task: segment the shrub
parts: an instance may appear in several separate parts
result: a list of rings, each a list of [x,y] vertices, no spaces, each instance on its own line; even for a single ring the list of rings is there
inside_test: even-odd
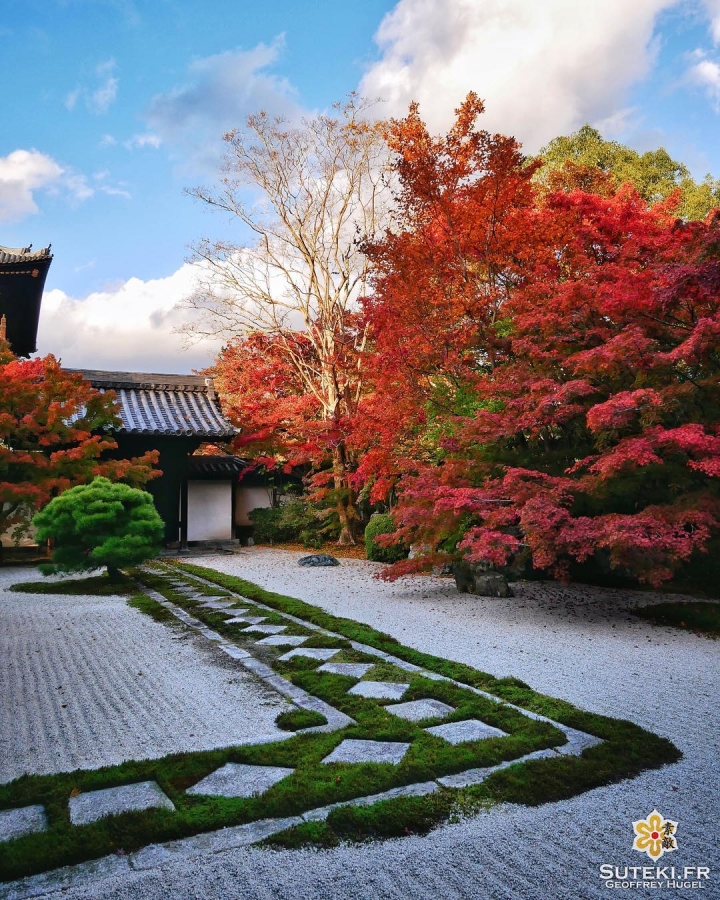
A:
[[[338,531],[334,522],[330,520],[326,512],[317,508],[306,500],[301,498],[296,498],[282,506],[270,508],[259,508],[251,511],[250,516],[253,526],[253,536],[256,542],[269,544],[299,541],[307,548],[320,548],[324,540],[337,537]]]
[[[377,542],[377,536],[395,533],[395,525],[390,515],[386,514],[377,514],[372,516],[365,530],[366,555],[369,560],[390,563],[396,562],[407,557],[409,548],[401,544],[397,544],[389,546],[383,546]]]
[[[77,486],[54,498],[33,520],[39,541],[49,540],[53,541],[52,562],[39,566],[43,574],[86,572],[106,566],[110,577],[117,577],[121,567],[136,565],[154,557],[160,548],[164,533],[164,524],[156,510],[151,494],[121,483],[114,483],[103,477],[96,477],[90,484]]]

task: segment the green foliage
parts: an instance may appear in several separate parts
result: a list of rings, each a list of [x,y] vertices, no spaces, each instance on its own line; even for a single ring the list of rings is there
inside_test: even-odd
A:
[[[270,544],[300,541],[306,548],[320,548],[325,540],[336,538],[339,532],[336,524],[329,515],[327,510],[321,509],[304,498],[296,498],[281,506],[270,508],[259,508],[251,511],[250,518],[253,524],[254,538],[257,543]]]
[[[77,486],[54,498],[33,520],[39,541],[51,540],[53,544],[52,562],[39,566],[43,574],[86,572],[105,566],[111,576],[119,575],[119,568],[138,564],[154,557],[159,550],[164,532],[164,525],[156,510],[151,494],[121,483],[113,483],[108,478],[97,477],[88,485]]]
[[[539,155],[544,164],[535,177],[547,183],[552,173],[559,173],[567,163],[575,166],[596,168],[610,177],[616,187],[629,182],[649,204],[666,199],[675,189],[680,189],[680,202],[676,213],[687,220],[704,219],[710,210],[720,205],[720,182],[708,174],[701,182],[694,181],[686,165],[672,159],[664,148],[640,153],[618,142],[605,140],[597,129],[585,124],[580,130],[568,136],[559,136],[542,148]]]
[[[379,536],[393,534],[396,529],[391,516],[387,514],[376,514],[370,520],[365,530],[366,555],[369,560],[380,562],[391,563],[407,557],[408,549],[404,545],[400,544],[385,547],[376,541]]]
[[[634,614],[658,625],[667,625],[705,634],[715,638],[720,637],[720,603],[714,602],[669,602],[640,607],[633,610]]]

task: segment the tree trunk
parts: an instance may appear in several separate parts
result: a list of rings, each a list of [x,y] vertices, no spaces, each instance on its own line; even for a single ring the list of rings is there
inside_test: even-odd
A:
[[[114,566],[108,565],[107,567],[107,571],[109,579],[116,582],[122,580],[122,576],[123,574],[120,569]]]
[[[356,529],[357,517],[354,500],[354,493],[350,485],[347,471],[344,444],[339,444],[333,448],[333,475],[336,494],[336,507],[340,525],[340,533],[337,542],[338,546],[353,546],[357,544],[357,533]]]

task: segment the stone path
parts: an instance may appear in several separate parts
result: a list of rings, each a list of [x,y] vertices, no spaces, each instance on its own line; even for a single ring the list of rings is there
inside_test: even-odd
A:
[[[271,787],[295,771],[291,768],[227,763],[187,790],[187,794],[194,795],[216,796],[242,798],[257,796],[265,792]]]
[[[83,793],[70,798],[69,805],[70,822],[74,825],[84,825],[109,816],[155,808],[175,809],[174,805],[154,781],[149,781]]]

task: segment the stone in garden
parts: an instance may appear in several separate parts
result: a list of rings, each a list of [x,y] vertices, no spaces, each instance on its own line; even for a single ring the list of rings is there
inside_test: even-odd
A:
[[[259,623],[264,621],[267,617],[265,616],[235,616],[228,619],[223,623],[227,625],[230,624],[257,625]]]
[[[250,609],[232,609],[231,611],[224,613],[229,619],[238,619],[250,614]]]
[[[8,841],[29,834],[47,830],[47,821],[44,805],[33,805],[25,807],[0,811],[0,842]]]
[[[326,764],[337,762],[360,763],[368,762],[398,764],[404,757],[410,745],[409,743],[397,742],[387,742],[353,739],[345,739],[326,757],[321,762]]]
[[[514,595],[505,577],[497,572],[488,571],[479,565],[464,563],[455,563],[452,569],[458,591],[482,596],[507,598]]]
[[[328,554],[314,554],[303,557],[298,560],[298,565],[305,567],[339,566],[340,564],[336,558]]]
[[[325,663],[315,671],[348,676],[356,678],[361,678],[372,668],[373,664],[357,663]]]
[[[328,660],[341,651],[337,649],[321,648],[304,648],[300,647],[286,653],[279,657],[279,661],[287,661],[294,657],[299,656],[320,660]]]
[[[445,740],[454,745],[462,743],[490,738],[508,736],[502,730],[473,719],[458,722],[454,722],[426,728],[427,732]]]
[[[424,719],[445,717],[456,710],[454,708],[436,699],[425,698],[404,703],[386,705],[385,709],[392,714],[400,717],[409,721],[420,721]]]
[[[234,601],[215,600],[208,600],[199,604],[201,607],[220,610],[233,608],[234,604]]]
[[[273,635],[254,642],[259,645],[278,646],[291,646],[296,647],[308,640],[308,637],[285,635]]]
[[[284,778],[292,774],[294,769],[281,767],[228,763],[210,774],[185,792],[191,795],[216,796],[239,798],[245,798],[260,795]]]
[[[348,693],[359,696],[372,699],[383,699],[400,700],[405,692],[409,688],[409,684],[404,683],[366,681],[361,681],[350,689]]]
[[[245,629],[245,632],[250,633],[260,633],[268,635],[272,635],[279,634],[288,628],[284,625],[258,624],[254,624]]]
[[[171,801],[154,781],[139,783],[82,793],[69,799],[70,822],[75,825],[87,824],[109,816],[155,808],[176,809]]]

